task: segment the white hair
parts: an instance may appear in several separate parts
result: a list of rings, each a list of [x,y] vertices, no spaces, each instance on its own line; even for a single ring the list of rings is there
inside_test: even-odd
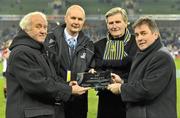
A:
[[[31,21],[31,17],[35,15],[39,15],[43,17],[46,22],[47,20],[46,15],[44,13],[36,11],[37,12],[31,12],[24,16],[21,20],[19,24],[20,28],[23,30],[25,30],[29,28]]]

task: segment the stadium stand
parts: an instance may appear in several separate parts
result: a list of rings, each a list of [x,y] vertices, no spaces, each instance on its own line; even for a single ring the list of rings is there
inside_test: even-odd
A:
[[[157,22],[160,28],[162,38],[165,45],[169,47],[170,50],[180,53],[180,15],[180,0],[1,0],[0,9],[0,46],[5,41],[12,38],[16,33],[18,27],[18,23],[22,16],[27,13],[33,11],[41,11],[48,15],[48,18],[50,22],[50,28],[55,27],[57,22],[62,22],[64,14],[67,8],[68,7],[73,4],[78,4],[82,6],[85,10],[87,15],[87,19],[86,23],[84,27],[85,32],[95,41],[96,41],[105,36],[106,32],[106,25],[104,20],[104,16],[105,12],[111,8],[116,6],[120,6],[126,9],[129,13],[129,17],[130,23],[129,28],[131,25],[140,15],[149,15],[154,18]]]
[[[178,0],[1,0],[0,9],[0,14],[25,14],[31,11],[33,11],[37,10],[42,11],[47,14],[53,14],[53,11],[59,9],[59,10],[58,14],[64,14],[65,10],[72,4],[78,4],[84,7],[85,11],[89,14],[103,14],[109,9],[116,6],[120,6],[128,10],[129,12],[129,9],[133,9],[135,14],[159,14],[157,13],[164,14],[179,14],[180,12],[180,1]]]

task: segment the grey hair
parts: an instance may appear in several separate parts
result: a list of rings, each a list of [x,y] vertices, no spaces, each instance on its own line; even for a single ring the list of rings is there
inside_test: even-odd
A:
[[[107,12],[106,12],[105,16],[106,20],[107,23],[107,18],[110,16],[112,16],[119,13],[122,15],[124,22],[128,24],[128,18],[126,10],[120,7],[116,7],[111,9]]]
[[[31,17],[35,15],[39,15],[43,17],[46,22],[47,22],[47,19],[45,14],[41,12],[35,11],[37,12],[31,12],[24,16],[21,20],[19,24],[20,28],[24,30],[28,29],[30,25],[31,21]]]
[[[146,24],[149,28],[151,31],[151,32],[155,32],[159,33],[159,28],[158,27],[155,21],[155,20],[152,19],[146,16],[142,17],[141,17],[137,20],[136,20],[132,26],[133,29],[135,29],[135,28],[144,24]],[[159,34],[159,35],[160,35],[161,34]]]

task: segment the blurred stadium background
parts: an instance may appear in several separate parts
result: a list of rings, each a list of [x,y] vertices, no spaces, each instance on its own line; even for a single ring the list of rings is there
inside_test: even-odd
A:
[[[131,25],[139,16],[146,15],[150,16],[156,20],[160,28],[162,38],[165,45],[169,47],[170,50],[177,55],[179,54],[180,42],[180,0],[0,0],[1,4],[0,5],[0,45],[2,45],[4,41],[11,39],[15,34],[17,30],[19,20],[21,19],[23,15],[29,12],[34,11],[41,11],[48,15],[49,23],[50,23],[49,28],[51,28],[58,22],[62,23],[65,12],[68,7],[73,4],[78,4],[82,6],[85,10],[87,15],[87,19],[84,28],[85,31],[93,41],[97,41],[106,34],[106,27],[104,19],[104,13],[111,8],[116,6],[120,6],[124,8],[128,11],[129,17],[129,24],[130,22],[129,28]]]
[[[120,6],[128,11],[129,19],[129,27],[131,30],[131,24],[138,18],[143,15],[147,15],[151,17],[156,20],[160,29],[162,39],[165,46],[167,46],[170,51],[176,60],[177,72],[177,82],[180,86],[180,26],[180,0],[0,0],[0,49],[2,49],[4,42],[13,38],[16,33],[18,28],[18,24],[19,20],[23,17],[23,15],[33,11],[41,11],[48,15],[49,25],[49,30],[55,26],[59,23],[63,23],[63,18],[66,10],[70,5],[74,4],[78,4],[82,6],[85,10],[87,15],[86,22],[84,26],[84,30],[87,34],[94,42],[105,36],[106,32],[106,25],[104,19],[104,15],[110,8]],[[96,106],[94,108],[94,104],[97,105],[97,98],[94,91],[91,91],[89,96],[90,104],[90,111],[89,109],[90,114],[88,118],[95,118]],[[0,93],[0,106],[4,106],[0,108],[0,118],[4,118],[4,109],[5,101],[1,92]],[[4,81],[3,79],[0,79],[0,88],[2,91]],[[178,103],[180,104],[180,91],[180,87],[178,86]],[[180,106],[179,107],[178,111],[180,110]],[[0,55],[1,58],[1,52]]]

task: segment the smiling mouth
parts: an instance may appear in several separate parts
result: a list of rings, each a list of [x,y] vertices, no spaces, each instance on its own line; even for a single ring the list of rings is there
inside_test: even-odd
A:
[[[113,29],[111,30],[115,32],[116,31],[120,31],[120,29]]]
[[[73,26],[73,28],[78,29],[79,29],[79,26]]]
[[[73,28],[79,28],[79,25],[72,25]]]
[[[74,27],[72,28],[78,29],[80,27]]]
[[[139,46],[142,46],[146,43],[139,43]]]
[[[46,35],[41,35],[38,37],[46,37]]]

